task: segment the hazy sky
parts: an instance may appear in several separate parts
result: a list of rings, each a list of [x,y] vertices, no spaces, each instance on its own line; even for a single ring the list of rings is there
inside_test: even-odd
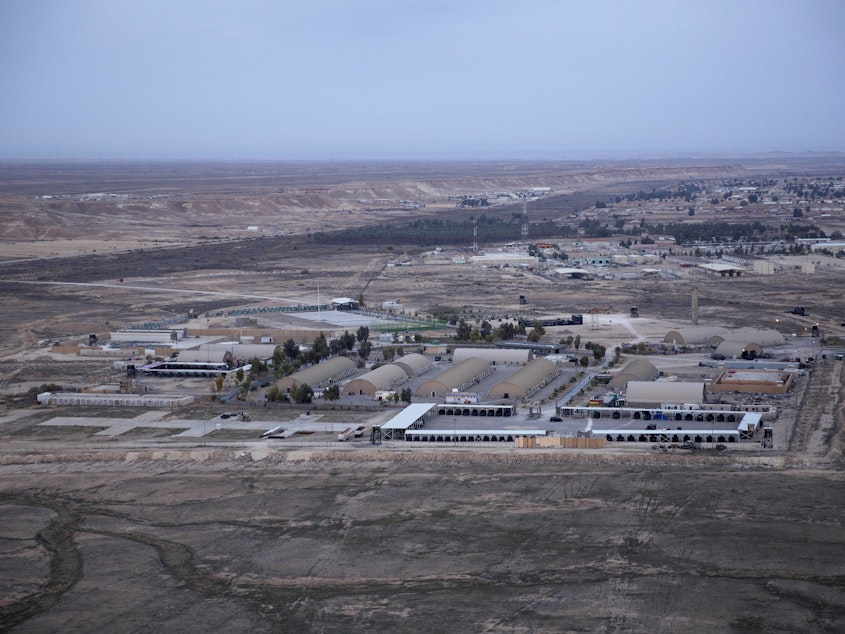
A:
[[[0,0],[0,158],[231,158],[519,158],[776,151],[845,150],[845,0],[831,0]]]

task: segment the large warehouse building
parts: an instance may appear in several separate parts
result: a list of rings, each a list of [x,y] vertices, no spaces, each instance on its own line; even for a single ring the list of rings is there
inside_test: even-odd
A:
[[[767,347],[783,345],[784,341],[783,335],[777,331],[772,329],[760,329],[743,328],[731,332],[722,336],[722,340],[728,340],[752,343],[756,344],[761,347]],[[722,342],[715,338],[711,341],[711,345],[717,345]]]
[[[255,358],[265,361],[272,359],[279,346],[275,344],[216,343],[200,345],[196,350],[183,350],[179,352],[178,359],[182,362],[190,357],[190,361],[205,361],[216,362],[228,353],[233,358],[236,365],[245,364]]]
[[[433,369],[434,365],[428,358],[421,354],[417,353],[412,353],[403,356],[394,361],[393,364],[403,369],[409,378],[420,376]]]
[[[720,342],[715,350],[715,354],[725,358],[755,358],[761,356],[763,352],[762,346],[756,343],[742,341],[726,340]]]
[[[720,327],[692,327],[690,328],[672,330],[667,333],[664,338],[664,343],[668,343],[680,346],[704,346],[711,345],[711,338],[719,336],[725,337],[728,333],[728,329]]]
[[[650,361],[644,358],[637,358],[626,364],[609,382],[609,387],[625,390],[629,381],[653,381],[659,376],[659,372],[654,364]]]
[[[524,399],[529,397],[561,374],[560,368],[546,358],[538,358],[517,371],[509,378],[498,383],[489,392],[489,398],[516,399]]]
[[[344,393],[348,395],[360,395],[375,396],[376,392],[384,390],[391,390],[408,381],[410,378],[404,369],[396,364],[386,364],[376,368],[358,378],[351,380],[344,389]]]
[[[657,381],[629,381],[627,386],[626,401],[628,407],[660,407],[664,404],[682,405],[687,404],[697,406],[704,402],[705,394],[705,384],[701,382]]]
[[[480,348],[455,348],[453,355],[453,362],[457,364],[462,362],[470,358],[477,358],[482,359],[492,365],[526,365],[531,358],[531,349],[525,349]]]
[[[464,391],[481,381],[496,369],[482,358],[472,357],[454,366],[423,383],[415,392],[415,396],[436,397],[442,397],[453,390]]]
[[[283,393],[289,393],[295,388],[302,384],[306,384],[313,388],[328,386],[354,374],[357,372],[356,363],[346,357],[335,357],[299,371],[287,377],[280,379],[276,384]]]

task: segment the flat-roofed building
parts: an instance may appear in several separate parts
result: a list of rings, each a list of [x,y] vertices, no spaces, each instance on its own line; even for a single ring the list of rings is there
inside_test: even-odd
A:
[[[705,394],[705,384],[701,382],[659,381],[628,381],[626,393],[626,404],[630,407],[660,407],[666,404],[692,404],[699,405],[704,402]]]
[[[711,387],[712,392],[730,392],[776,394],[785,394],[791,386],[794,373],[777,370],[749,369],[727,369],[715,379]]]

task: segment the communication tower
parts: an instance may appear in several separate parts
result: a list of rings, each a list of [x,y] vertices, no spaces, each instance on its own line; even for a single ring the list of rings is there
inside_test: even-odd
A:
[[[529,225],[527,207],[527,198],[523,195],[522,221],[521,232],[521,236],[523,240],[527,240],[529,236]]]

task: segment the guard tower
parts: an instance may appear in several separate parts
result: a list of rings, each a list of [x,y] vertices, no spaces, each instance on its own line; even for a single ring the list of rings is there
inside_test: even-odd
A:
[[[763,427],[763,435],[762,448],[773,448],[773,427]]]
[[[371,445],[382,445],[382,431],[381,426],[373,425],[371,432]]]

